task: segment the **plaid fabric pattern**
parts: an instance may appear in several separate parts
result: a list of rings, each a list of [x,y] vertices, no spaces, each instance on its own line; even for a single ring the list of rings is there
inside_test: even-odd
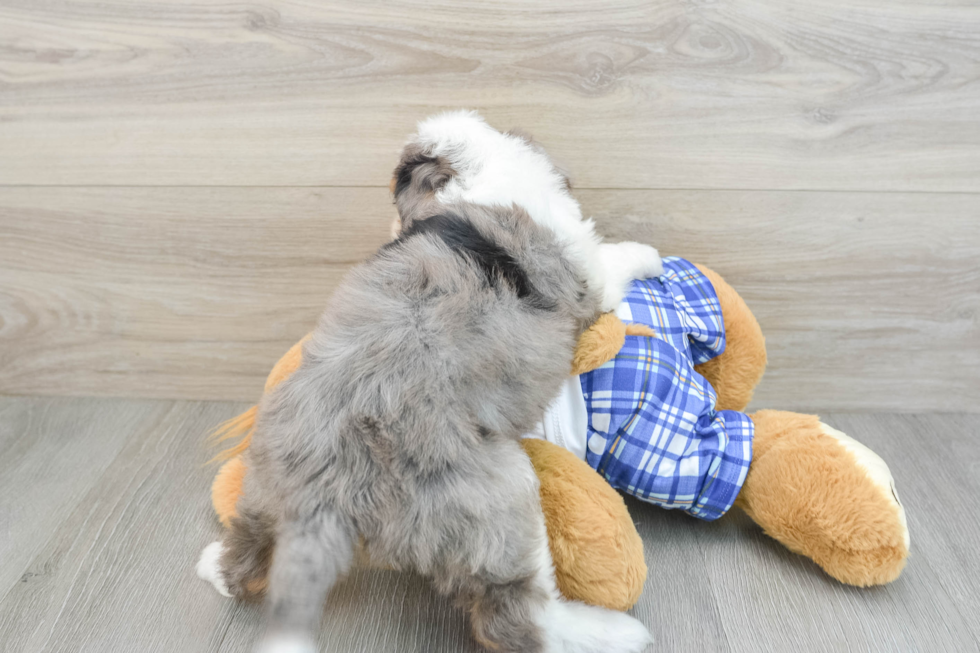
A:
[[[617,312],[623,321],[649,325],[658,337],[628,336],[618,356],[601,367],[581,376],[580,381],[589,417],[586,460],[617,489],[663,507],[681,509],[698,518],[713,521],[729,510],[744,482],[752,455],[753,424],[746,414],[734,411],[715,411],[716,392],[693,367],[724,352],[725,340],[720,304],[709,280],[692,264],[682,258],[665,258],[662,277],[635,281]]]

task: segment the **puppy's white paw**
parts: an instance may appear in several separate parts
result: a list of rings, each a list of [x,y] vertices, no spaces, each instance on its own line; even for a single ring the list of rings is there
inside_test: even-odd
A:
[[[656,249],[648,245],[628,241],[614,244],[605,243],[600,245],[599,254],[604,271],[605,279],[602,306],[602,311],[613,311],[619,306],[630,284],[634,280],[660,276],[663,272],[662,261]]]
[[[227,586],[221,573],[220,564],[220,559],[223,552],[223,547],[220,541],[216,541],[205,547],[197,564],[196,569],[198,577],[205,581],[210,582],[221,595],[229,598],[232,596]]]
[[[629,241],[614,244],[620,264],[625,268],[629,269],[632,274],[631,279],[644,279],[659,276],[663,271],[663,266],[661,258],[657,250],[653,247],[648,245]]]
[[[609,646],[606,651],[618,653],[638,653],[644,650],[653,643],[653,639],[646,627],[639,621],[623,613],[614,613],[607,623],[607,634]]]
[[[259,645],[255,648],[256,653],[316,653],[315,643],[305,636],[299,635],[276,634],[265,637]]]
[[[548,653],[640,653],[653,643],[653,639],[644,625],[627,614],[576,602],[562,602],[552,603],[547,610],[542,624]]]

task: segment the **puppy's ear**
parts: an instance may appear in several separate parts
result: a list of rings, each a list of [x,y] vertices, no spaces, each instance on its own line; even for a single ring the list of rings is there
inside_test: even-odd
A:
[[[404,148],[399,164],[394,171],[390,187],[403,222],[421,205],[425,203],[453,177],[454,171],[444,158],[427,154],[418,144],[410,144]]]
[[[450,180],[454,172],[446,161],[440,157],[430,155],[424,152],[421,146],[414,144],[409,144],[404,150],[398,165],[394,172],[391,188],[396,198],[406,191],[413,191],[423,193],[431,193],[437,191]]]

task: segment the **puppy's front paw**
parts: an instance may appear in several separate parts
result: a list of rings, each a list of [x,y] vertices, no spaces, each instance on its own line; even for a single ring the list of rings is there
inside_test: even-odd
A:
[[[232,596],[228,589],[221,572],[220,561],[223,551],[223,546],[220,541],[216,541],[205,547],[197,564],[196,569],[198,577],[205,581],[210,582],[221,595],[229,598]]]
[[[618,264],[630,272],[630,280],[637,279],[643,279],[660,276],[663,272],[663,266],[661,258],[657,250],[653,247],[648,245],[629,241],[614,244]]]
[[[663,272],[662,261],[656,249],[648,245],[628,241],[614,244],[601,244],[599,253],[605,273],[606,285],[603,291],[602,311],[614,311],[623,298],[630,284],[633,280],[660,276]]]

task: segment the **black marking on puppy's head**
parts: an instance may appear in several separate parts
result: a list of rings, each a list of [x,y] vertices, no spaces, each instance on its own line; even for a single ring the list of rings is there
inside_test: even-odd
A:
[[[501,279],[512,288],[520,299],[527,300],[533,307],[552,311],[555,307],[536,290],[526,272],[516,259],[502,247],[482,234],[471,221],[460,216],[449,214],[438,214],[421,220],[416,220],[400,234],[399,238],[392,245],[423,234],[431,234],[441,239],[453,252],[469,259],[481,270],[488,284],[492,287],[497,287]]]
[[[396,203],[402,194],[409,190],[417,194],[425,194],[437,191],[449,181],[454,173],[452,169],[446,161],[440,157],[427,154],[419,145],[411,144],[405,147],[400,160],[394,171],[391,187]]]
[[[396,197],[406,190],[412,182],[414,173],[418,172],[424,173],[424,166],[435,166],[438,162],[438,158],[429,156],[420,153],[411,156],[401,162],[394,172],[394,180],[393,193]],[[425,175],[420,173],[420,186],[426,187],[426,190],[433,190],[434,186],[428,180]]]

